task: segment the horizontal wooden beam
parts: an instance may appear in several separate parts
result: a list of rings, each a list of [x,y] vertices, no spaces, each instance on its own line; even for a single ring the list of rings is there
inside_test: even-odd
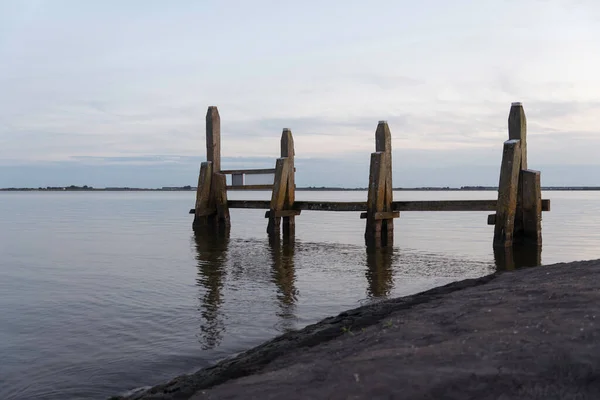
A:
[[[487,224],[490,225],[495,225],[496,219],[496,214],[489,214],[487,218]],[[550,211],[550,200],[542,200],[542,211]]]
[[[272,184],[259,184],[255,185],[245,185],[241,186],[233,185],[228,185],[227,188],[229,190],[272,190],[273,186]]]
[[[363,211],[367,209],[367,202],[328,202],[306,201],[294,201],[293,209],[307,210],[318,211],[344,211],[348,212],[355,211]]]
[[[496,204],[497,200],[438,200],[436,201],[397,201],[393,202],[393,210],[402,212],[407,211],[415,212],[416,211],[495,211]],[[297,210],[328,211],[361,212],[367,209],[367,202],[329,202],[307,201],[295,201],[292,209]],[[228,208],[257,209],[270,209],[270,201],[266,200],[228,200]],[[542,211],[550,211],[550,200],[542,200]]]
[[[272,215],[274,218],[281,217],[290,217],[297,216],[301,214],[301,210],[284,210],[272,211],[270,210],[265,212],[265,218],[270,218]]]
[[[399,218],[400,214],[401,213],[397,211],[394,211],[390,212],[376,212],[374,218],[376,220],[384,220],[396,218]],[[365,220],[368,216],[368,212],[364,212],[360,214],[360,218]]]
[[[227,170],[221,170],[220,173],[223,174],[229,175],[236,174],[272,174],[276,173],[274,168],[270,168],[268,169],[249,169]]]
[[[393,210],[396,211],[474,211],[495,211],[497,200],[445,200],[423,201],[399,201],[393,202]],[[550,211],[550,200],[546,199],[542,201],[542,211]]]

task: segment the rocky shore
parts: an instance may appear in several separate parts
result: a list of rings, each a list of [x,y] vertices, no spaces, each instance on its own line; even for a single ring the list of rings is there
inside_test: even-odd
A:
[[[251,350],[190,375],[180,376],[167,383],[124,397],[112,398],[132,400],[166,399],[377,399],[600,399],[600,260],[559,264],[496,274],[477,279],[461,281],[411,296],[386,301],[345,312],[298,331],[287,333]]]

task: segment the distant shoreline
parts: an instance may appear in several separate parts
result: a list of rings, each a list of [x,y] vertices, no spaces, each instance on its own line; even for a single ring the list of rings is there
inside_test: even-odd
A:
[[[177,187],[147,188],[115,187],[97,188],[86,186],[66,186],[68,187],[24,188],[0,188],[0,191],[8,192],[19,191],[50,191],[54,192],[69,191],[104,192],[144,191],[164,191],[168,192],[177,191],[196,191],[196,187],[189,186]],[[405,188],[403,187],[393,188],[394,191],[498,191],[497,187],[479,186],[464,186],[459,188],[445,187],[423,187]],[[600,186],[552,186],[548,187],[542,187],[542,190],[549,191],[600,191]],[[322,187],[297,187],[296,191],[367,191],[367,188]],[[228,189],[232,191],[237,191],[240,189]]]

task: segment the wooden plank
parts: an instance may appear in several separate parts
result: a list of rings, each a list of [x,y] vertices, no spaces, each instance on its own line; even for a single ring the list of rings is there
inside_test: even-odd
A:
[[[504,145],[502,161],[499,182],[498,199],[493,243],[495,247],[499,247],[512,245],[513,239],[518,188],[521,156],[520,141],[513,139],[505,142]]]
[[[393,202],[393,210],[402,212],[407,211],[490,211],[495,211],[496,209],[497,200],[434,200],[430,201],[397,201]]]
[[[551,209],[550,205],[551,203],[549,199],[542,199],[541,202],[541,211],[545,212],[549,212]],[[488,219],[487,221],[488,225],[495,225],[496,215],[497,214],[490,214],[492,215],[488,215]]]
[[[383,168],[385,164],[386,156],[385,152],[376,152],[371,154],[370,172],[368,189],[367,212],[375,213],[383,210],[384,200],[384,193],[385,177],[383,172]]]
[[[541,186],[540,175],[540,171],[527,170],[521,171],[522,177],[522,191],[523,219],[523,237],[524,241],[531,242],[541,246],[542,242],[541,226],[542,214]]]
[[[376,152],[384,152],[386,155],[383,168],[384,178],[384,192],[383,211],[390,212],[392,211],[393,194],[392,173],[392,154],[391,133],[388,125],[386,121],[379,121],[376,131]],[[394,222],[392,218],[382,218],[382,237],[385,237],[386,245],[393,245],[393,234]]]
[[[497,200],[434,200],[430,201],[393,201],[393,210],[403,212],[407,211],[414,212],[427,212],[431,211],[452,212],[458,211],[463,212],[496,211],[497,205]],[[550,211],[550,200],[544,199],[542,202],[542,211]]]
[[[519,170],[527,170],[527,125],[526,116],[521,102],[513,102],[510,109],[508,121],[509,140],[519,140],[520,144],[521,160]]]
[[[426,212],[430,211],[447,212],[469,212],[492,211],[496,211],[497,200],[441,200],[437,201],[397,201],[393,202],[393,211]],[[351,212],[364,212],[367,208],[367,202],[362,202],[296,201],[291,209],[297,210],[320,211]],[[228,200],[228,205],[230,209],[269,209],[270,205],[270,201],[266,200]],[[542,211],[550,211],[550,200],[542,199]],[[194,209],[191,209],[190,214],[194,214]]]
[[[213,106],[210,106],[207,111],[206,118],[206,137],[207,161],[214,163],[213,164],[213,173],[219,173],[221,168],[220,149],[220,116],[217,107]]]
[[[289,172],[289,159],[285,158],[279,158],[276,162],[276,170],[272,194],[270,205],[270,210],[282,210],[284,205],[286,191],[287,185],[287,180]]]
[[[237,169],[223,170],[219,172],[222,174],[230,175],[237,174],[272,174],[276,173],[274,168],[270,168],[268,169]]]
[[[230,216],[227,199],[226,178],[225,174],[213,174],[212,180],[213,188],[212,188],[215,200],[215,205],[217,212],[218,225],[221,225],[228,228],[230,227]]]
[[[291,130],[285,127],[282,132],[280,143],[281,157],[288,159],[289,166],[284,204],[284,208],[291,209],[295,201],[295,171],[294,156],[295,158],[294,142]],[[288,216],[283,216],[283,235],[289,237],[295,236],[295,215],[290,215]]]
[[[280,211],[284,208],[290,162],[288,158],[279,158],[276,162],[276,170],[270,206],[269,205],[270,211]],[[274,215],[274,212],[273,215],[269,217],[269,222],[267,228],[267,233],[270,235],[278,235],[280,230],[281,218]]]
[[[331,211],[354,212],[358,212],[367,210],[367,202],[349,202],[307,201],[296,201],[294,204],[293,209],[316,211]]]
[[[281,157],[286,158],[293,159],[295,156],[294,143],[292,133],[290,129],[284,128],[282,132],[280,143]]]
[[[209,220],[209,216],[214,214],[216,211],[215,206],[211,200],[212,170],[212,162],[202,162],[201,165],[199,176],[197,192],[195,208],[195,215],[192,228],[196,229],[207,224]]]
[[[265,218],[270,218],[271,216],[276,217],[291,217],[296,216],[301,214],[301,210],[290,210],[270,211],[270,210],[265,212]]]
[[[511,104],[508,121],[509,140],[519,140],[521,148],[521,159],[519,167],[519,170],[523,170],[527,169],[527,141],[526,137],[527,133],[527,129],[526,118],[522,104],[517,102]],[[523,233],[523,206],[522,202],[523,190],[522,174],[519,178],[517,198],[517,203],[515,215],[514,232],[517,237],[521,237]]]
[[[386,121],[380,121],[375,132],[375,147],[377,152],[382,152],[386,155],[385,160],[382,160],[384,176],[384,196],[383,200],[384,204],[383,206],[386,211],[392,211],[386,209],[390,207],[393,200],[392,175],[392,135],[389,127]]]
[[[232,190],[271,190],[273,187],[273,185],[265,184],[256,184],[258,185],[253,185],[235,186],[229,185],[228,184],[227,189]]]
[[[506,271],[513,270],[525,267],[535,267],[541,265],[541,253],[542,247],[535,245],[514,243],[513,246],[501,247],[494,247],[493,252],[497,271]]]
[[[387,220],[395,218],[399,218],[400,214],[399,212],[395,211],[391,211],[389,212],[386,211],[382,212],[376,212],[374,216],[375,220]],[[364,212],[360,214],[360,218],[362,219],[366,219],[368,214],[367,212]]]
[[[375,213],[384,211],[385,185],[385,168],[387,157],[386,152],[376,152],[371,154],[369,181],[368,191],[366,227],[365,230],[365,239],[368,246],[373,246],[378,247],[382,246],[382,221],[375,219]]]
[[[270,209],[270,201],[266,200],[229,200],[228,205],[230,209]]]
[[[388,208],[385,206],[391,206],[391,202],[393,201],[392,172],[392,162],[391,139],[391,133],[388,125],[386,121],[379,121],[376,132],[376,152],[383,152],[386,154],[386,158],[384,162],[384,171],[385,175],[384,179],[385,183],[384,194],[384,208]]]
[[[196,202],[195,206],[196,214],[202,213],[209,208],[209,202],[210,192],[212,177],[212,162],[202,162],[199,174],[198,184],[197,191]]]

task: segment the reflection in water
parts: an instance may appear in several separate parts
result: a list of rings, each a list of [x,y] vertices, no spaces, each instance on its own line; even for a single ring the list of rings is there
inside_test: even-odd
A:
[[[392,263],[394,248],[391,246],[387,246],[378,248],[370,246],[367,246],[367,265],[366,276],[368,284],[367,289],[367,294],[369,298],[384,298],[388,297],[393,287],[393,280]]]
[[[224,321],[219,309],[223,301],[222,293],[225,277],[225,266],[229,241],[229,229],[224,227],[213,228],[207,227],[202,227],[194,230],[194,240],[197,253],[196,257],[198,270],[197,285],[205,289],[204,294],[200,300],[201,314],[203,322],[200,328],[199,340],[203,349],[212,349],[220,344],[225,328]]]
[[[500,271],[505,271],[514,270],[519,268],[541,266],[541,255],[542,247],[540,246],[528,244],[514,244],[513,246],[503,247],[494,247],[494,258],[497,270]]]
[[[298,292],[295,286],[295,279],[296,281],[294,262],[295,242],[295,238],[284,235],[283,241],[279,235],[269,235],[269,245],[273,262],[272,273],[272,282],[276,284],[278,289],[277,293],[277,297],[280,309],[278,315],[282,320],[282,328],[286,331],[294,329],[296,317],[295,312],[295,305],[297,300]]]

